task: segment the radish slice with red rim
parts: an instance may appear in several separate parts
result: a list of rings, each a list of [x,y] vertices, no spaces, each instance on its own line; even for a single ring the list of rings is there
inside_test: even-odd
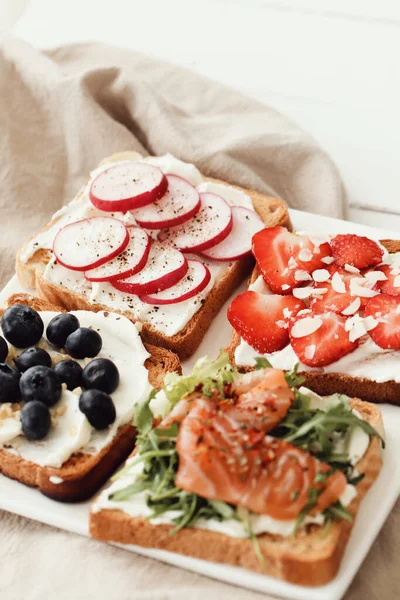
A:
[[[188,269],[188,263],[184,255],[179,251],[170,246],[165,246],[155,241],[151,246],[150,251],[146,265],[141,271],[131,277],[112,282],[113,287],[121,291],[133,294],[151,294],[171,287],[184,277]]]
[[[186,274],[180,281],[170,288],[153,295],[149,294],[140,296],[140,300],[148,304],[157,305],[162,305],[179,303],[189,299],[195,296],[205,289],[211,280],[211,273],[207,266],[197,260],[188,260],[188,270]]]
[[[180,226],[162,230],[158,235],[158,239],[163,242],[168,242],[180,250],[190,252],[198,252],[206,250],[218,244],[228,236],[232,228],[232,212],[228,203],[219,195],[212,193],[200,193],[201,207],[194,217]]]
[[[234,206],[232,210],[233,225],[230,234],[219,244],[201,253],[208,258],[220,261],[231,261],[236,260],[251,253],[252,236],[266,226],[259,216],[253,211],[243,207]]]
[[[85,278],[90,281],[97,282],[112,281],[131,276],[143,269],[145,265],[150,251],[151,243],[151,238],[146,232],[138,227],[130,226],[128,228],[130,239],[128,244],[124,251],[117,256],[98,267],[85,272]]]
[[[123,212],[142,207],[156,201],[164,195],[168,187],[168,180],[161,170],[154,166],[141,162],[131,161],[114,165],[97,175],[90,186],[89,196],[93,205],[99,209],[108,212],[119,211]]]
[[[188,181],[177,175],[167,175],[168,185],[168,189],[161,199],[143,208],[131,211],[137,223],[143,227],[150,229],[160,229],[179,225],[187,221],[198,212],[200,205],[200,197],[198,191]]]
[[[123,252],[130,240],[129,231],[123,222],[111,217],[94,217],[70,223],[59,230],[53,242],[53,251],[58,263],[70,270],[84,271],[98,267]]]

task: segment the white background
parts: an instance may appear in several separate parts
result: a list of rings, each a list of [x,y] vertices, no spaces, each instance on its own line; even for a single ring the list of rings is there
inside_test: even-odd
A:
[[[16,34],[37,46],[49,46],[76,41],[100,40],[125,46],[188,67],[233,86],[275,107],[312,133],[339,166],[347,188],[350,203],[349,216],[353,220],[391,229],[400,229],[400,172],[398,142],[400,138],[399,108],[400,104],[399,64],[400,50],[400,3],[396,0],[66,0],[32,0],[13,30]],[[24,0],[9,0],[10,4],[20,5]]]

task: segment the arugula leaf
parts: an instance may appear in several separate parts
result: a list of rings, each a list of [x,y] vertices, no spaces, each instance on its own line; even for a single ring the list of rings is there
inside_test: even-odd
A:
[[[318,472],[315,477],[314,480],[315,483],[325,483],[327,480],[330,473],[329,471],[325,472]]]
[[[366,421],[356,416],[349,408],[342,404],[339,404],[325,412],[317,410],[315,414],[306,422],[295,431],[285,436],[285,440],[292,443],[301,438],[303,438],[313,431],[318,431],[320,434],[325,428],[325,438],[327,433],[331,434],[333,431],[338,430],[341,426],[352,427],[359,427],[365,431],[370,436],[374,435],[379,437],[384,444],[384,441],[380,434]]]
[[[215,511],[219,513],[223,519],[238,519],[237,514],[235,509],[230,505],[224,502],[215,500],[209,500],[208,502]]]
[[[157,391],[153,389],[148,398],[147,401],[141,404],[135,404],[134,409],[134,418],[133,422],[140,436],[144,436],[148,434],[152,428],[153,420],[153,414],[149,406],[150,401],[155,397],[156,392]]]
[[[214,360],[204,357],[200,359],[196,362],[190,375],[182,376],[175,373],[168,373],[164,379],[164,391],[172,407],[178,403],[185,394],[193,392],[199,386],[201,386],[203,394],[211,396],[216,389],[223,397],[223,391],[225,384],[233,382],[240,374],[235,367],[230,364],[227,351],[221,350],[219,356]]]
[[[295,389],[295,400],[285,417],[271,435],[285,440],[303,450],[311,453],[320,460],[329,464],[333,470],[339,470],[344,473],[349,483],[357,484],[360,480],[358,477],[354,478],[354,466],[350,463],[348,453],[342,450],[343,445],[354,428],[359,427],[370,436],[378,436],[383,441],[380,435],[368,422],[361,419],[352,411],[347,396],[337,395],[338,404],[334,404],[327,410],[322,410],[318,408],[311,408],[311,398]]]
[[[272,368],[272,366],[268,359],[264,357],[254,357],[255,364],[254,366],[255,370],[257,370],[265,368]]]
[[[314,486],[308,490],[308,501],[307,503],[300,512],[296,520],[293,535],[295,535],[303,522],[312,509],[316,506],[318,499],[319,494],[317,488]]]
[[[324,512],[324,515],[328,517],[342,519],[351,522],[353,521],[353,517],[349,511],[344,507],[340,501],[337,502],[328,507]]]
[[[299,367],[299,363],[297,363],[291,371],[285,372],[284,376],[287,382],[290,387],[296,388],[302,385],[305,381],[306,380],[304,376],[301,376],[297,375],[297,372]]]
[[[123,501],[129,499],[131,496],[144,491],[149,488],[149,483],[143,478],[138,478],[135,482],[129,485],[125,488],[117,491],[110,495],[110,500],[117,501]]]
[[[251,514],[249,510],[243,507],[239,507],[237,511],[243,526],[248,536],[252,543],[255,554],[263,572],[265,569],[265,561],[261,549],[258,538],[253,529],[252,524],[251,518]]]

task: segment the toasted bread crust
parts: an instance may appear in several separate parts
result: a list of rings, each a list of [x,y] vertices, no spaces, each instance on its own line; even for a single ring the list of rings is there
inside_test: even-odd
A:
[[[141,518],[133,518],[119,510],[92,510],[90,517],[90,534],[100,540],[162,549],[216,562],[222,562],[260,572],[262,570],[250,540],[241,538],[234,538],[220,533],[192,528],[186,528],[171,536],[169,525],[153,525],[148,520]],[[294,536],[285,537],[277,535],[263,534],[257,537],[265,562],[264,573],[284,580],[294,584],[313,586],[323,585],[334,577],[339,567],[353,524],[346,521],[335,521],[324,534],[323,527],[314,525],[300,531]],[[357,470],[365,475],[363,479],[357,486],[358,492],[348,509],[355,518],[360,503],[378,475],[382,464],[379,438],[373,437],[365,454],[357,465]],[[383,435],[383,423],[378,407],[357,399],[351,399],[351,405]]]
[[[10,478],[17,480],[26,485],[37,488],[45,495],[57,500],[65,502],[75,502],[84,500],[90,497],[103,485],[118,466],[129,454],[134,446],[136,435],[136,430],[130,423],[119,427],[117,434],[109,444],[96,454],[88,454],[78,453],[73,455],[63,464],[61,468],[43,467],[20,457],[4,449],[0,449],[0,472]],[[167,372],[174,371],[181,373],[181,367],[178,357],[168,350],[145,344],[150,356],[144,363],[148,370],[150,383],[159,390],[162,385],[163,377]],[[15,294],[7,300],[7,306],[18,304],[26,304],[37,310],[61,311],[53,305],[47,301],[24,294]],[[62,483],[55,483],[50,480],[54,476],[62,479]]]
[[[167,336],[161,333],[149,324],[143,323],[142,336],[143,341],[158,346],[167,348],[178,354],[181,359],[186,359],[195,352],[215,316],[229,297],[243,280],[251,271],[254,265],[253,257],[249,256],[236,261],[230,270],[220,277],[200,308],[181,331],[172,336]],[[21,254],[25,245],[17,252],[16,263],[16,273],[21,284],[28,289],[36,289],[36,293],[53,304],[68,310],[80,309],[97,311],[102,310],[109,310],[105,305],[91,304],[86,297],[70,292],[67,288],[47,282],[43,277],[44,270],[52,255],[52,251],[39,249],[26,264],[21,259]],[[290,218],[286,205],[282,200],[264,195],[252,190],[248,190],[229,184],[237,189],[244,191],[249,195],[256,211],[260,216],[267,227],[271,226],[280,225],[291,228]],[[138,154],[126,152],[114,155],[102,162],[105,163],[113,160],[136,159]],[[135,320],[130,310],[119,312],[133,321]],[[43,230],[48,229],[58,219],[53,219]],[[217,183],[226,183],[216,179],[208,179]]]
[[[351,376],[343,373],[333,373],[311,372],[302,371],[301,375],[305,377],[305,385],[320,395],[329,395],[335,393],[341,393],[346,394],[351,397],[357,397],[369,402],[380,403],[388,403],[396,405],[400,405],[400,384],[393,380],[379,383],[369,379]],[[231,363],[235,365],[235,351],[240,343],[240,336],[233,328],[231,342],[227,350],[230,356]],[[400,241],[396,240],[381,240],[381,244],[385,246],[389,253],[395,253],[400,251]],[[253,270],[249,283],[253,283],[261,273],[256,264]],[[243,372],[253,371],[253,367],[246,367],[238,366],[239,370]]]

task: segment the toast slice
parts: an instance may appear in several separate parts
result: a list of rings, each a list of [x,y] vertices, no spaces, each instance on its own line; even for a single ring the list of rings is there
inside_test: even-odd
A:
[[[329,373],[301,371],[301,375],[306,379],[304,385],[315,392],[320,395],[328,395],[336,393],[346,394],[351,397],[357,397],[369,402],[380,403],[387,403],[400,405],[400,384],[393,380],[385,382],[377,382],[370,379],[352,376],[342,373]],[[239,334],[232,328],[232,337],[230,345],[227,349],[232,364],[235,364],[235,351],[241,340]],[[379,242],[387,249],[389,253],[395,253],[400,252],[400,240],[394,240],[384,239]],[[253,270],[249,283],[250,284],[254,283],[261,273],[256,265]],[[253,371],[253,367],[237,365],[240,371],[245,372]]]
[[[232,537],[220,533],[188,527],[180,530],[176,535],[170,535],[171,526],[163,524],[153,525],[150,521],[138,517],[134,518],[119,510],[100,510],[92,509],[90,516],[90,534],[96,539],[123,544],[131,544],[171,551],[197,558],[238,566],[279,578],[291,583],[308,586],[319,586],[327,583],[336,575],[361,501],[379,474],[382,464],[380,441],[377,437],[371,437],[368,449],[356,466],[357,472],[366,474],[357,487],[357,494],[347,509],[353,515],[353,522],[342,520],[335,520],[326,531],[322,525],[309,525],[301,529],[294,535],[286,537],[278,535],[264,534],[257,536],[258,541],[265,563],[263,571],[255,553],[252,540]],[[350,401],[353,408],[379,432],[383,435],[383,425],[381,415],[378,407],[355,398]]]
[[[131,452],[135,444],[136,429],[129,423],[121,426],[113,440],[97,454],[89,454],[77,453],[71,456],[60,468],[44,467],[29,461],[5,449],[0,449],[0,473],[10,478],[18,481],[28,486],[38,488],[41,493],[53,499],[65,502],[73,502],[82,501],[92,496],[105,482],[118,466]],[[168,372],[182,372],[178,357],[170,351],[145,344],[150,356],[145,363],[149,376],[149,382],[157,389],[161,388],[164,376]],[[18,304],[26,304],[39,311],[57,311],[61,310],[45,300],[23,294],[15,294],[7,300],[7,306]]]
[[[169,349],[178,354],[181,359],[186,359],[194,353],[215,316],[226,301],[238,286],[251,272],[255,262],[250,255],[234,262],[232,268],[225,268],[217,278],[213,288],[204,300],[199,308],[182,330],[171,336],[167,336],[148,323],[144,322],[141,335],[144,342]],[[26,289],[36,289],[37,295],[66,310],[112,310],[117,313],[116,309],[99,304],[93,304],[85,296],[75,293],[63,286],[46,281],[43,276],[45,268],[52,256],[52,251],[39,248],[27,262],[23,262],[21,256],[29,239],[16,255],[16,270],[19,281]],[[245,192],[251,199],[255,210],[259,215],[267,227],[279,225],[291,228],[287,206],[282,200],[264,195],[252,190],[248,190],[229,184],[232,187]],[[111,162],[116,160],[137,159],[139,154],[127,152],[108,157],[103,163]],[[122,314],[131,320],[136,320],[131,310],[123,310]],[[49,229],[60,217],[56,216],[42,231]],[[224,182],[214,179],[204,180],[229,185]]]

